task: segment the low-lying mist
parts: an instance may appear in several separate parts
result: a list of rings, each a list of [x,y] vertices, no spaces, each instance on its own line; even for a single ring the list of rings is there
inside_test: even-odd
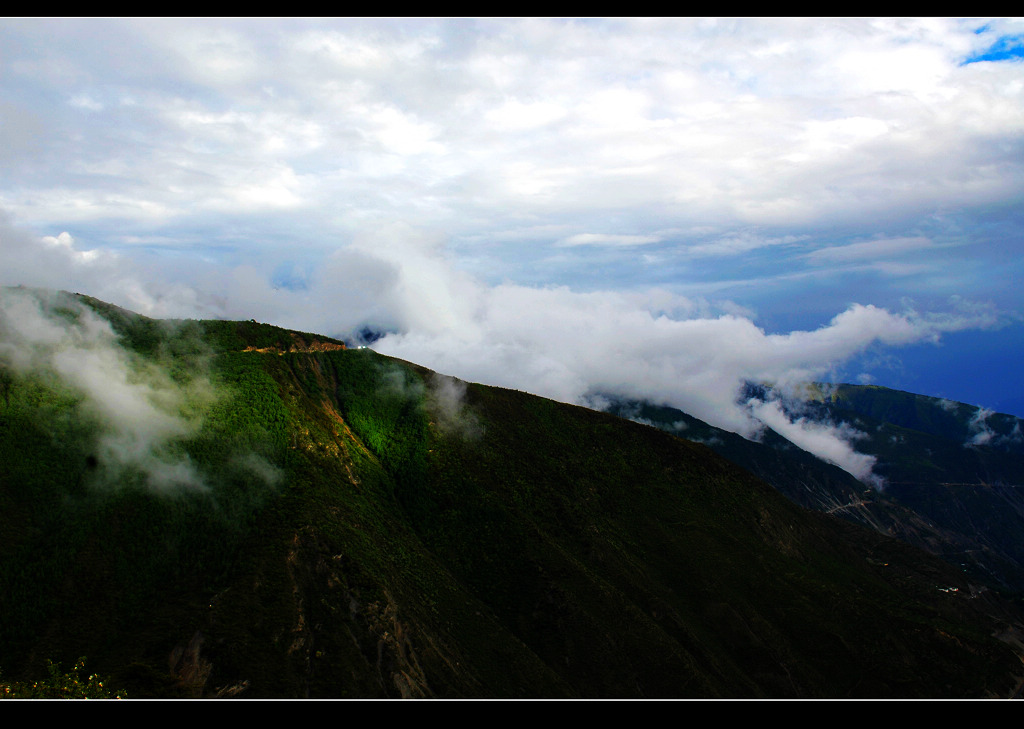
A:
[[[17,288],[0,289],[0,369],[3,373],[9,408],[10,390],[20,383],[32,382],[52,400],[65,403],[61,408],[46,407],[46,395],[37,396],[38,415],[75,421],[78,432],[88,441],[83,447],[89,454],[88,487],[109,490],[135,485],[166,496],[188,493],[209,493],[223,473],[214,475],[197,463],[188,452],[189,443],[201,435],[206,415],[228,395],[214,385],[202,356],[193,355],[184,366],[167,356],[143,356],[123,346],[110,323],[76,298],[66,293]],[[256,485],[271,485],[280,479],[275,468],[255,453],[231,454],[221,472],[246,473]]]
[[[22,253],[47,261],[64,255],[54,270],[70,276],[92,292],[147,315],[249,318],[351,340],[367,328],[387,334],[372,343],[375,350],[463,380],[518,389],[565,402],[592,406],[600,393],[675,407],[718,427],[756,440],[767,426],[799,439],[802,446],[872,484],[871,460],[856,452],[857,435],[847,427],[791,418],[787,410],[742,400],[745,383],[770,383],[799,401],[798,384],[841,376],[856,380],[857,372],[843,373],[848,362],[868,351],[941,340],[947,332],[999,327],[1005,317],[989,305],[952,298],[945,312],[918,312],[909,302],[900,313],[869,304],[852,303],[816,330],[769,333],[755,323],[754,314],[733,302],[691,298],[663,289],[627,291],[578,291],[567,288],[485,283],[457,267],[446,255],[443,242],[397,224],[358,237],[331,252],[297,285],[284,287],[273,284],[274,262],[223,269],[198,263],[186,273],[163,269],[170,281],[125,258],[103,253],[87,259],[70,238],[61,246],[31,242],[26,235],[2,230]],[[20,269],[41,276],[44,267],[22,264]]]

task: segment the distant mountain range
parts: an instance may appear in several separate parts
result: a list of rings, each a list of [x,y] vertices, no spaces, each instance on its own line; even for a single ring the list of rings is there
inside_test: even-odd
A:
[[[1014,593],[1024,592],[1024,442],[1021,419],[960,403],[873,386],[813,385],[800,402],[800,416],[812,422],[848,425],[857,431],[856,450],[876,459],[873,472],[880,480],[878,489],[868,486],[841,469],[814,456],[769,429],[758,443],[713,427],[670,407],[609,399],[608,411],[702,443],[763,479],[797,504],[869,526],[932,552],[976,577]],[[751,387],[746,396],[766,399],[772,396],[768,388]]]
[[[805,417],[846,423],[867,434],[857,447],[876,459],[874,471],[886,484],[879,492],[769,431],[759,444],[719,430],[675,410],[646,403],[612,402],[607,414],[514,391],[468,383],[332,339],[249,321],[158,321],[79,295],[5,288],[0,294],[0,667],[0,679],[32,680],[52,659],[68,666],[79,657],[131,697],[631,697],[1011,697],[1024,681],[1021,548],[1011,538],[1019,519],[1020,422],[964,406],[878,388],[820,388]],[[750,397],[774,397],[755,386]]]

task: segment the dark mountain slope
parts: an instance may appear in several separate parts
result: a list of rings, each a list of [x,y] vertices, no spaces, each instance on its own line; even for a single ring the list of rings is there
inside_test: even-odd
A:
[[[633,402],[613,402],[610,411],[710,445],[716,452],[761,477],[798,504],[863,524],[939,555],[992,586],[1018,593],[1024,591],[1024,449],[1019,419],[958,403],[876,387],[842,385],[810,387],[811,401],[799,403],[799,415],[819,422],[848,423],[864,435],[856,441],[856,449],[877,459],[873,472],[884,480],[884,491],[876,491],[839,469],[802,450],[769,429],[760,442],[752,442],[703,423],[672,408]],[[762,389],[760,397],[771,396]]]
[[[956,444],[990,448],[998,452],[1024,454],[1024,437],[1021,433],[1021,420],[1015,416],[991,412],[976,406],[875,386],[838,385],[825,388],[822,394],[822,401],[835,411],[852,412],[876,421],[946,439]]]
[[[82,394],[40,374],[16,372],[0,409],[0,614],[0,666],[5,677],[37,676],[48,657],[67,663],[82,655],[132,696],[362,697],[1008,696],[1016,691],[1021,659],[996,633],[1014,635],[1019,617],[989,594],[974,595],[963,573],[900,542],[794,505],[763,482],[698,445],[616,417],[515,392],[460,382],[369,351],[315,347],[328,340],[247,322],[155,323],[126,313],[116,325],[137,369],[158,361],[194,392],[201,372],[218,396],[204,401],[201,426],[160,447],[191,463],[204,488],[157,489],[139,470],[114,471]]]

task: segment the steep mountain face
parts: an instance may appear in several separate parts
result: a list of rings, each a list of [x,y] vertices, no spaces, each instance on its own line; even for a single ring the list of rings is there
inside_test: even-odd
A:
[[[721,455],[755,473],[798,504],[861,523],[925,549],[997,587],[1017,593],[1024,591],[1024,442],[1020,419],[959,403],[872,386],[812,386],[800,404],[800,416],[815,422],[849,425],[858,432],[857,451],[876,458],[873,473],[881,478],[882,490],[869,487],[837,467],[820,460],[768,429],[760,442],[752,442],[702,423],[672,408],[634,402],[613,402],[608,411],[705,443]],[[764,398],[771,397],[770,391],[753,389],[751,394]]]
[[[470,384],[318,336],[247,322],[156,322],[87,298],[49,297],[35,308],[0,307],[0,366],[5,382],[0,408],[0,659],[3,676],[31,678],[50,658],[68,664],[80,656],[134,696],[331,697],[872,697],[1011,696],[1021,683],[1020,614],[949,565],[897,540],[793,504],[761,480],[700,445],[618,417],[503,389]],[[32,332],[16,326],[10,313],[43,317]]]

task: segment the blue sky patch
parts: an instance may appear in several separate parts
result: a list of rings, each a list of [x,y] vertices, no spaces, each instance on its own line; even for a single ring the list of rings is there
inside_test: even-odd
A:
[[[971,56],[960,65],[966,65],[977,62],[988,61],[992,62],[1010,60],[1024,57],[1024,35],[1002,36],[985,51]]]

